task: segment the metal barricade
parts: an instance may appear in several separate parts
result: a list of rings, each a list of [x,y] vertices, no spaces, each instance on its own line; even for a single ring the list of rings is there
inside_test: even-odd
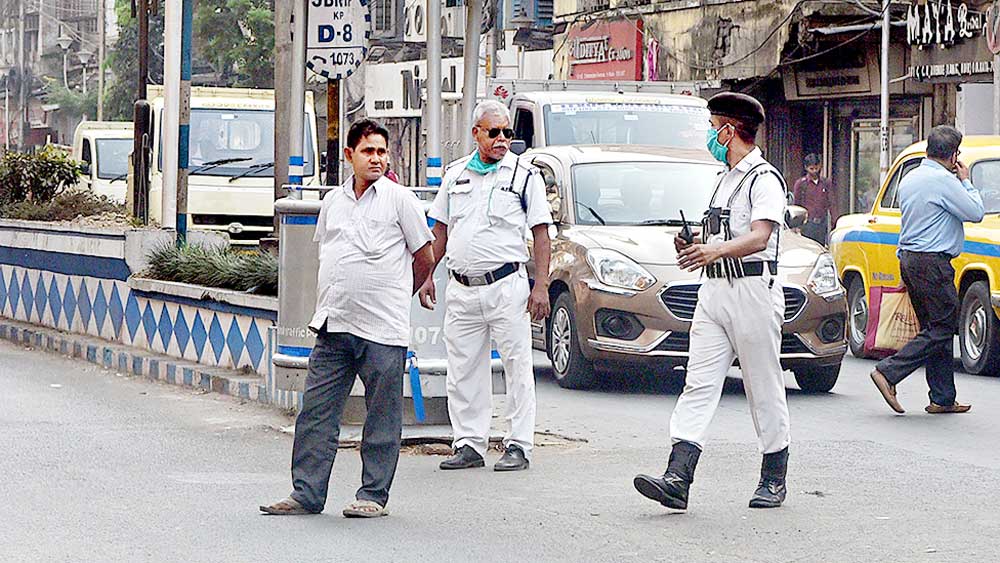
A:
[[[317,244],[313,238],[322,201],[285,198],[275,202],[275,212],[280,221],[278,315],[278,323],[275,329],[276,345],[272,358],[275,388],[302,392],[305,383],[309,355],[315,342],[314,334],[306,327],[314,314],[319,263]],[[411,336],[404,382],[404,424],[448,424],[446,387],[447,359],[443,330],[445,311],[444,295],[447,282],[447,271],[442,261],[433,275],[439,301],[433,311],[423,308],[415,295],[411,303]],[[364,419],[363,385],[357,379],[342,418],[345,424],[360,424]],[[506,392],[499,356],[493,351],[493,390],[494,394]],[[433,189],[421,188],[420,191],[433,193]]]

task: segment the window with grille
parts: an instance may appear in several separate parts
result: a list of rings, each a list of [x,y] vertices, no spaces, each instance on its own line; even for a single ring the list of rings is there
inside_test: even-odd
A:
[[[394,31],[395,0],[374,0],[371,7],[373,31],[377,33],[384,33]]]

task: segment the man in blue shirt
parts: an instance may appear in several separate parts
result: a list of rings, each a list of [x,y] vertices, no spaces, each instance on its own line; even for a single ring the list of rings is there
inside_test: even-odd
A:
[[[959,314],[959,299],[955,285],[955,272],[950,261],[962,252],[964,241],[963,222],[980,222],[985,210],[980,194],[969,180],[969,170],[958,158],[962,134],[951,126],[937,126],[930,132],[927,144],[927,158],[900,182],[899,194],[902,217],[898,251],[901,273],[921,329],[917,336],[894,355],[879,362],[870,376],[891,408],[898,413],[905,412],[896,397],[896,385],[923,364],[929,388],[930,404],[924,409],[931,414],[967,412],[972,406],[956,402],[953,365],[953,337],[957,329]]]

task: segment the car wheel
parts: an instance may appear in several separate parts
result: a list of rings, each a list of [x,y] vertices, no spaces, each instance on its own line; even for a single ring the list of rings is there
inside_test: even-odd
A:
[[[838,379],[841,366],[838,362],[838,364],[825,366],[811,366],[799,368],[793,371],[796,381],[801,390],[810,393],[825,393],[830,391],[835,385]]]
[[[859,276],[852,276],[848,290],[848,339],[851,352],[856,358],[867,358],[864,348],[868,318],[868,305],[863,282]]]
[[[547,341],[554,374],[557,382],[562,388],[581,389],[592,387],[597,380],[594,365],[583,356],[579,343],[573,300],[569,292],[563,292],[556,298],[551,317],[550,332]]]
[[[997,375],[1000,367],[1000,348],[997,341],[998,320],[991,305],[989,287],[986,281],[977,281],[970,285],[962,299],[959,329],[959,337],[962,363],[966,371],[971,374],[982,374]]]

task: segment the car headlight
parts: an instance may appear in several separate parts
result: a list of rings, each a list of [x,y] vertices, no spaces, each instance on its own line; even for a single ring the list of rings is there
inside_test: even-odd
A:
[[[587,251],[587,260],[598,280],[603,284],[614,287],[640,291],[647,289],[653,285],[656,281],[653,275],[640,265],[623,254],[616,251],[605,249],[592,249]]]
[[[818,258],[808,279],[807,286],[816,294],[823,297],[829,297],[843,293],[843,289],[838,278],[834,261],[832,257],[829,253],[823,253]]]

